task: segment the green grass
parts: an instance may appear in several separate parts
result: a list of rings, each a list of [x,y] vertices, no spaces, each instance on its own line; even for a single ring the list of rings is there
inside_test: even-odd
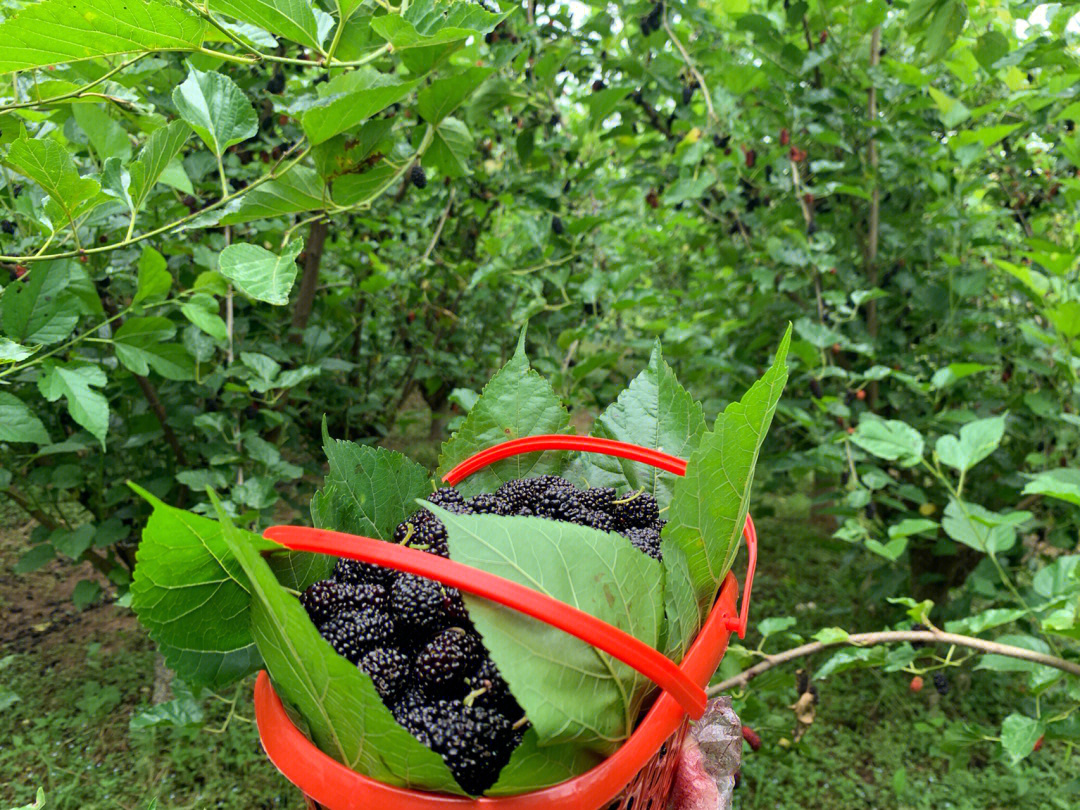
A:
[[[964,667],[950,670],[950,693],[939,698],[929,680],[920,694],[909,692],[910,674],[861,671],[841,673],[818,683],[820,699],[815,720],[799,743],[791,743],[797,720],[789,708],[796,696],[794,672],[803,662],[775,669],[753,683],[740,707],[743,720],[761,735],[763,743],[758,753],[745,748],[742,781],[736,793],[736,810],[801,810],[821,808],[883,810],[1062,810],[1080,807],[1080,780],[1076,776],[1078,762],[1065,742],[1047,740],[1042,750],[1015,766],[1009,765],[994,742],[979,742],[955,760],[947,755],[949,730],[973,723],[993,736],[1006,715],[1021,708],[1020,682],[1008,676]],[[893,606],[867,599],[869,559],[846,544],[824,539],[802,510],[780,501],[773,516],[758,521],[761,549],[751,611],[751,625],[766,617],[792,615],[800,619],[796,629],[810,635],[820,627],[835,625],[854,630],[874,630],[903,617]],[[744,643],[756,647],[761,637],[751,630]],[[831,653],[823,652],[809,663],[820,667]],[[795,645],[770,642],[769,651]]]
[[[0,713],[0,808],[31,803],[38,785],[45,789],[49,810],[103,809],[144,810],[155,797],[161,810],[187,808],[300,808],[300,795],[273,768],[261,751],[253,725],[233,718],[224,734],[160,727],[137,731],[128,730],[131,716],[147,706],[152,683],[153,651],[140,633],[130,632],[111,640],[113,651],[107,654],[96,642],[59,646],[40,656],[33,653],[13,656],[0,673],[0,683],[21,699]],[[212,699],[207,706],[207,727],[221,727],[229,713],[227,705]],[[240,717],[252,717],[250,680],[241,690],[237,710]]]
[[[970,764],[952,764],[942,750],[947,729],[964,722],[994,730],[1022,697],[1016,683],[993,673],[956,670],[949,694],[939,699],[930,684],[917,696],[907,691],[908,676],[864,671],[841,673],[820,684],[821,700],[815,721],[800,742],[782,747],[793,736],[794,664],[756,680],[741,707],[743,717],[764,739],[760,752],[745,751],[742,784],[736,794],[737,810],[946,810],[1057,810],[1080,807],[1080,781],[1076,761],[1063,741],[1048,741],[1042,750],[1014,768],[1002,760],[993,742],[980,743],[970,750]],[[251,722],[251,681],[240,688],[236,715],[223,733],[160,727],[143,731],[129,730],[130,718],[148,705],[153,673],[153,648],[138,629],[126,629],[109,638],[81,638],[5,658],[0,671],[0,707],[5,688],[20,698],[0,711],[0,809],[32,802],[37,786],[45,788],[50,810],[145,810],[154,798],[159,810],[301,808],[301,797],[266,760]],[[771,518],[758,509],[761,555],[751,614],[753,623],[769,616],[797,615],[802,631],[836,624],[851,629],[876,629],[898,618],[895,609],[872,596],[868,560],[845,544],[821,539],[826,532],[809,521],[802,501],[774,501]],[[207,727],[221,727],[229,712],[224,701],[206,700]],[[752,631],[745,643],[758,644]],[[814,660],[818,667],[829,653]]]

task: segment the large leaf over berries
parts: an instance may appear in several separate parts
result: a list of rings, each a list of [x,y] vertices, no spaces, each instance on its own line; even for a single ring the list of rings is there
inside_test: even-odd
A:
[[[489,515],[455,515],[432,506],[447,527],[451,558],[540,591],[599,618],[655,647],[659,642],[663,617],[663,573],[660,564],[635,549],[625,537],[574,524],[531,517],[504,517]],[[545,623],[483,599],[465,595],[468,610],[486,646],[536,730],[541,745],[570,743],[608,755],[629,735],[651,682],[637,671],[572,636]]]
[[[137,563],[131,588],[131,605],[154,641],[158,642],[169,666],[189,683],[218,687],[254,671],[260,664],[249,624],[250,597],[248,580],[224,542],[220,523],[167,505],[136,485],[131,486],[154,507],[136,554]],[[262,550],[277,546],[251,534],[251,540]]]
[[[197,50],[202,43],[206,24],[200,18],[162,0],[141,0],[135,3],[124,0],[45,0],[41,2],[24,4],[20,11],[0,25],[0,73],[128,53],[170,50]]]
[[[630,442],[688,459],[706,428],[701,405],[680,385],[673,371],[663,359],[661,349],[658,343],[653,350],[648,367],[642,371],[596,421],[592,431],[593,436]],[[575,462],[568,475],[576,484],[583,480],[592,486],[639,489],[654,495],[661,508],[669,505],[676,476],[647,464],[596,454],[583,453]]]
[[[312,519],[316,527],[390,540],[397,525],[416,510],[416,499],[431,492],[430,478],[426,470],[400,453],[342,440],[332,439],[329,435],[324,417],[323,426],[323,446],[330,466],[322,489],[313,496],[311,504]]]
[[[489,381],[461,427],[442,448],[438,473],[440,477],[460,462],[480,451],[502,442],[527,436],[568,432],[569,414],[547,380],[531,369],[524,350],[525,334],[523,330],[514,356]],[[481,492],[493,491],[506,480],[558,472],[562,469],[565,454],[546,452],[520,455],[490,465],[459,484],[458,489],[468,496]]]
[[[463,794],[440,756],[417,740],[395,721],[366,674],[348,660],[338,655],[319,633],[296,598],[281,588],[250,535],[232,526],[217,503],[223,540],[251,586],[250,629],[279,695],[299,712],[306,722],[312,739],[321,750],[353,769],[387,784]]]
[[[759,452],[787,380],[786,358],[791,334],[790,326],[781,343],[772,366],[739,401],[731,403],[717,419],[712,431],[704,434],[689,461],[686,476],[675,481],[668,524],[664,527],[662,545],[667,578],[665,601],[668,619],[667,651],[680,659],[715,597],[719,584],[734,562],[747,513],[754,471]],[[697,608],[696,620],[687,598],[692,592]]]

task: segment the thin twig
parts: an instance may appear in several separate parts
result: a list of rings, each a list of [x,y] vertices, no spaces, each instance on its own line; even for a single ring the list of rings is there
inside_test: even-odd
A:
[[[879,156],[874,132],[877,125],[877,94],[876,87],[872,82],[868,91],[868,118],[871,129],[868,148],[872,182],[871,197],[868,226],[869,230],[865,257],[867,281],[871,289],[878,286],[878,270],[877,261],[880,226],[880,191],[878,174],[879,164]],[[877,26],[872,30],[870,47],[869,64],[871,71],[880,64],[880,51],[881,27]],[[878,309],[876,299],[867,302],[866,325],[868,335],[872,338],[876,338],[878,333]],[[875,380],[870,383],[868,407],[875,409],[879,396],[879,382]]]
[[[704,77],[698,69],[694,61],[670,26],[667,19],[666,4],[662,7],[665,9],[661,17],[662,27],[681,55],[685,64],[697,82],[702,92],[710,120],[715,124],[719,124],[719,119],[713,106],[711,95]]]
[[[0,106],[0,114],[19,109],[26,109],[41,106],[46,106],[70,99],[81,97],[85,93],[92,88],[97,86],[123,70],[144,58],[150,54],[141,54],[134,58],[126,61],[89,83],[73,91],[46,99]]]
[[[451,187],[448,200],[436,228],[428,245],[420,260],[421,265],[429,258],[439,239],[452,209],[455,194],[455,190]]]
[[[964,635],[928,630],[924,631],[889,631],[848,635],[842,639],[826,642],[813,642],[773,655],[767,655],[765,660],[749,668],[738,675],[728,678],[709,688],[708,695],[713,697],[730,690],[743,687],[751,680],[772,668],[832,647],[845,646],[867,647],[883,644],[914,642],[945,644],[965,647],[989,654],[995,654],[1028,661],[1058,669],[1080,678],[1080,664],[1054,656],[1011,645],[1006,645]]]
[[[17,263],[28,263],[110,252],[174,230],[204,214],[217,209],[249,193],[255,188],[269,181],[274,180],[288,172],[294,166],[305,158],[311,150],[310,145],[279,171],[277,167],[253,181],[247,186],[220,199],[206,207],[153,230],[107,245],[41,255],[23,256],[0,256],[0,262]],[[298,146],[299,142],[289,152]]]

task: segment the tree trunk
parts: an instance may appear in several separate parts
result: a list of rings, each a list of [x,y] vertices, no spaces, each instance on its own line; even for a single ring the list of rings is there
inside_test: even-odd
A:
[[[311,224],[305,250],[305,261],[292,321],[294,332],[290,337],[291,342],[299,344],[302,339],[302,333],[308,323],[313,304],[328,226],[325,220],[320,219]]]

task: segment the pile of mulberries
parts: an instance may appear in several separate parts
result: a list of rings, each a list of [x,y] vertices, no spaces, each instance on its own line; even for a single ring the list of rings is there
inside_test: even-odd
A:
[[[528,721],[470,621],[460,591],[429,579],[343,558],[337,561],[331,578],[311,584],[299,599],[313,622],[335,650],[368,674],[382,699],[402,726],[442,757],[463,789],[477,795],[493,785],[528,728]],[[623,534],[638,550],[657,560],[661,559],[660,534],[663,525],[654,496],[643,492],[616,493],[612,488],[579,488],[560,477],[549,475],[508,481],[493,493],[483,493],[468,499],[452,488],[439,489],[426,500],[452,513],[537,516]],[[419,509],[397,527],[392,538],[398,543],[448,558],[446,526],[428,509]]]

